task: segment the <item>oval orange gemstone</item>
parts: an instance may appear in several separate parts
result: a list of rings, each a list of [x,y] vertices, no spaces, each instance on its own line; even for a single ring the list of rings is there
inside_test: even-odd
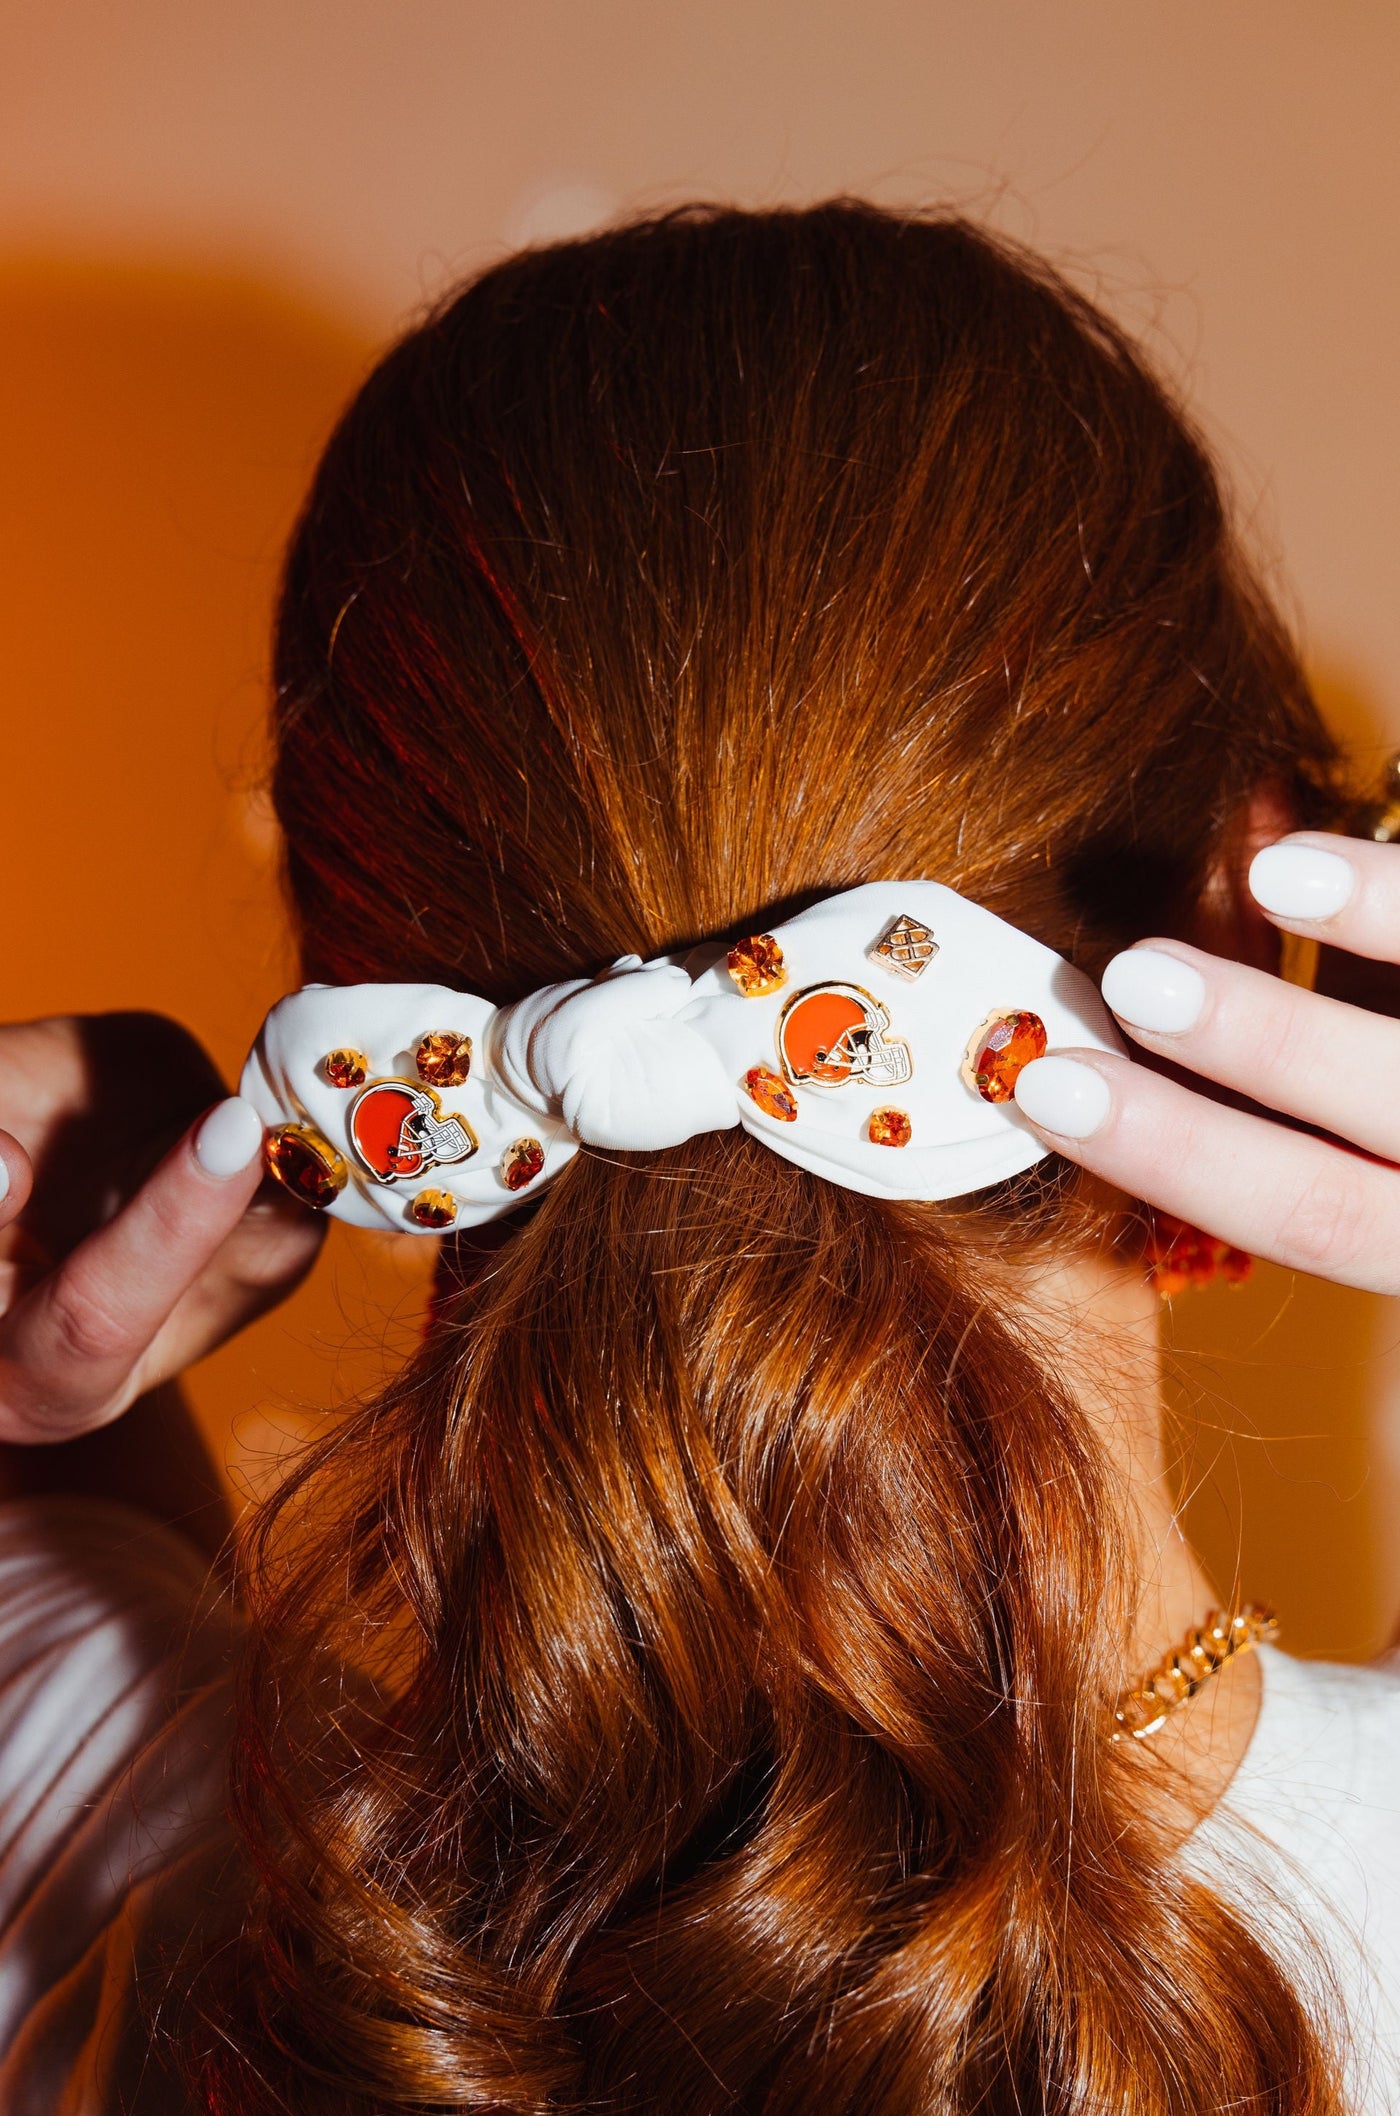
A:
[[[426,1228],[440,1229],[452,1225],[457,1216],[457,1203],[450,1194],[441,1190],[430,1189],[419,1192],[413,1199],[410,1208],[410,1215],[417,1224]]]
[[[727,968],[735,984],[745,997],[763,996],[779,989],[787,980],[782,948],[772,935],[760,934],[747,937],[730,949],[727,956]]]
[[[912,1122],[905,1112],[894,1108],[881,1108],[872,1113],[868,1126],[868,1135],[872,1143],[893,1148],[908,1147],[912,1137]]]
[[[305,1205],[323,1210],[331,1204],[345,1186],[349,1170],[343,1157],[318,1133],[308,1126],[287,1124],[269,1132],[264,1148],[265,1163],[271,1175]]]
[[[526,1137],[515,1140],[506,1150],[500,1164],[501,1178],[510,1191],[520,1191],[536,1178],[543,1169],[545,1156],[543,1147],[537,1139]]]
[[[743,1082],[744,1088],[760,1109],[772,1117],[785,1122],[797,1121],[798,1108],[794,1092],[779,1075],[766,1067],[756,1066],[746,1072]]]
[[[363,1085],[368,1075],[368,1061],[364,1054],[351,1048],[339,1048],[327,1054],[322,1062],[325,1075],[330,1084],[339,1089],[347,1090]]]
[[[416,1049],[416,1068],[421,1079],[437,1088],[452,1088],[462,1085],[469,1076],[472,1056],[471,1037],[451,1031],[437,1031],[423,1035]]]
[[[963,1072],[970,1085],[988,1103],[1002,1103],[1012,1098],[1019,1073],[1025,1066],[1044,1055],[1048,1038],[1044,1023],[1037,1014],[1027,1011],[1008,1011],[994,1015],[983,1024],[969,1044]]]

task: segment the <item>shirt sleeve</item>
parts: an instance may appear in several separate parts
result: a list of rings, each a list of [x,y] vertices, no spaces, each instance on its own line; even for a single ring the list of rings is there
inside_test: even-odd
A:
[[[0,2107],[7,2116],[110,2116],[181,2109],[178,2090],[151,2054],[135,1990],[138,1959],[157,1928],[168,1946],[183,1872],[194,1873],[223,1816],[227,1757],[230,1664],[238,1628],[233,1608],[211,1592],[206,1562],[186,1539],[132,1508],[86,1497],[0,1503]]]

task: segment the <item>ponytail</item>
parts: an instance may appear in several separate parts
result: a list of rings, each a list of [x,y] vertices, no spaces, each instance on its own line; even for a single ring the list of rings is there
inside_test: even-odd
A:
[[[1002,1311],[1006,1231],[1064,1219],[1066,1174],[1021,1179],[968,1224],[839,1192],[731,1134],[642,1159],[583,1156],[477,1279],[444,1293],[431,1341],[388,1397],[352,1416],[270,1504],[254,1546],[255,1632],[235,1775],[238,1816],[262,1880],[236,1986],[257,2011],[221,2017],[204,2086],[212,2106],[260,2114],[288,2106],[287,2053],[295,2052],[298,2110],[622,2108],[685,2116],[732,2108],[783,2116],[1038,2106],[1078,2110],[1322,2106],[1289,2096],[1313,2046],[1301,2006],[1246,1929],[1186,1874],[1144,1806],[1141,1765],[1105,1740],[1130,1618],[1121,1505],[1087,1419]],[[341,1670],[368,1657],[378,1680],[353,1701]]]

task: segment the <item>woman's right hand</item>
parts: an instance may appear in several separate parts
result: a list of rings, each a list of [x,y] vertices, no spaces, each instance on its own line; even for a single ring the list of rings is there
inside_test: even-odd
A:
[[[126,1014],[0,1025],[0,1158],[9,1187],[0,1201],[0,1442],[56,1443],[109,1423],[141,1395],[177,1374],[290,1292],[311,1267],[325,1224],[263,1179],[261,1122],[250,1104],[227,1095],[216,1069],[192,1036],[162,1016]]]
[[[1103,975],[1103,995],[1127,1036],[1154,1058],[1261,1106],[1258,1111],[1232,1106],[1148,1066],[1094,1051],[1058,1051],[1026,1067],[1016,1084],[1017,1106],[1048,1144],[1123,1190],[1259,1257],[1352,1286],[1394,1295],[1400,1286],[1400,1021],[1371,1007],[1296,988],[1267,973],[1170,940],[1153,939],[1116,956]],[[1262,850],[1250,865],[1249,888],[1275,926],[1377,964],[1400,964],[1400,847],[1300,832]]]

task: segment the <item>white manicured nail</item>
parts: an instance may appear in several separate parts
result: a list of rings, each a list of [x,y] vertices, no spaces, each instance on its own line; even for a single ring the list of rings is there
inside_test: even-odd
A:
[[[212,1177],[227,1179],[246,1170],[260,1152],[264,1135],[262,1120],[250,1102],[233,1096],[209,1111],[195,1137],[194,1150],[201,1167]]]
[[[1015,1098],[1019,1108],[1038,1127],[1071,1139],[1085,1139],[1097,1131],[1109,1115],[1111,1096],[1106,1079],[1094,1068],[1067,1056],[1051,1055],[1032,1062],[1021,1071],[1015,1084]]]
[[[4,1161],[0,1159],[0,1202],[7,1196],[11,1185],[11,1180],[8,1168]]]
[[[1270,914],[1294,921],[1325,920],[1343,908],[1354,892],[1357,874],[1348,859],[1316,847],[1284,841],[1265,848],[1256,855],[1249,870],[1249,887],[1256,901]]]
[[[1152,948],[1142,947],[1124,951],[1109,961],[1102,978],[1103,999],[1117,1016],[1141,1029],[1161,1033],[1179,1033],[1193,1028],[1202,1013],[1207,989],[1200,973],[1177,957]]]

